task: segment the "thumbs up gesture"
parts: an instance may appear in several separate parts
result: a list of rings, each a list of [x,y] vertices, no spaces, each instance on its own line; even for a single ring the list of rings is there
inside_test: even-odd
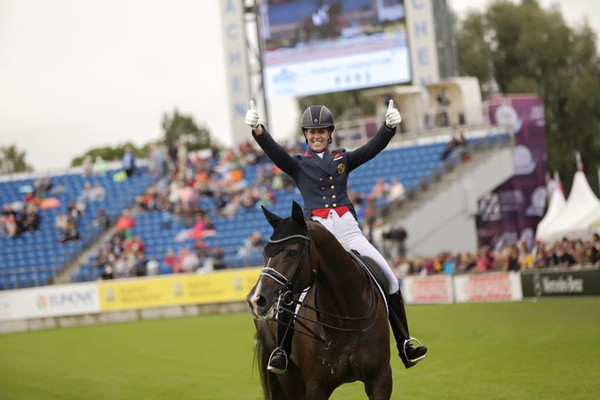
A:
[[[391,129],[395,128],[401,121],[401,116],[399,112],[396,108],[394,108],[393,100],[390,100],[389,102],[387,111],[385,115],[386,121],[386,125]]]
[[[253,129],[255,129],[260,125],[258,121],[259,121],[259,115],[255,108],[254,101],[250,99],[249,105],[249,109],[246,114],[245,119],[245,123],[251,127]]]

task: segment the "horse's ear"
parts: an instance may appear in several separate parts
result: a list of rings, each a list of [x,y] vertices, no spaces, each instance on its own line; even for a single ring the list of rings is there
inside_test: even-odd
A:
[[[280,217],[273,213],[267,210],[265,207],[261,205],[261,207],[265,216],[267,220],[273,228],[275,228],[277,224],[281,219]]]
[[[305,222],[302,206],[301,206],[295,201],[293,201],[292,210],[292,218],[296,224],[301,226],[306,227],[306,220]]]

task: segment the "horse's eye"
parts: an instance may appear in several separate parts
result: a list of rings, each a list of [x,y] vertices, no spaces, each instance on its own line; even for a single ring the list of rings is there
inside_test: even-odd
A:
[[[292,249],[291,249],[286,252],[286,257],[291,257],[295,256],[299,254],[298,250]]]

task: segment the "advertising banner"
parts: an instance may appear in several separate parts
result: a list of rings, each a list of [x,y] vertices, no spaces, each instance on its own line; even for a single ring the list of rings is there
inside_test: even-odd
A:
[[[481,197],[478,202],[477,231],[479,244],[491,246],[495,250],[507,244],[514,243],[523,238],[531,247],[537,225],[545,213],[547,196],[546,183],[546,149],[544,108],[541,99],[535,95],[507,95],[492,97],[489,101],[490,123],[506,128],[508,132],[513,133],[515,138],[514,161],[515,175],[491,192]]]
[[[580,270],[566,270],[523,272],[521,276],[522,281],[523,295],[527,297],[566,296],[577,296],[600,295],[600,270],[596,269],[584,269]]]
[[[402,290],[405,302],[409,304],[424,304],[447,303],[452,303],[453,299],[452,277],[445,275],[431,276],[424,277],[416,276],[406,277],[402,279]]]
[[[98,284],[101,311],[131,309],[190,304],[208,304],[239,301],[243,301],[258,279],[260,268],[251,268],[223,271],[205,275],[176,275],[146,279],[134,279],[110,281],[105,281]]]
[[[516,272],[510,273],[469,274],[454,276],[455,296],[457,302],[474,302],[497,301],[511,301],[522,300],[523,296],[521,285],[520,273]]]
[[[4,291],[0,291],[0,320],[7,320],[39,318],[94,313],[100,312],[97,283],[76,284]]]

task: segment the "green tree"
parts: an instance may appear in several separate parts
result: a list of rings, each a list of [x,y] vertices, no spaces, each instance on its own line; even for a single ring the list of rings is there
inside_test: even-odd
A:
[[[0,146],[0,174],[8,174],[20,172],[30,172],[34,169],[26,161],[26,151],[20,151],[14,144],[9,146]]]
[[[598,193],[597,170],[600,166],[600,95],[600,62],[596,42],[597,38],[586,23],[580,28],[569,28],[558,9],[543,10],[536,0],[523,0],[518,4],[505,0],[496,0],[483,12],[472,12],[458,21],[456,34],[458,54],[461,75],[475,76],[479,79],[484,96],[491,93],[538,93],[544,102],[546,119],[548,166],[550,171],[558,170],[568,189],[576,168],[574,155],[575,151],[580,151],[588,180],[593,189]]]
[[[164,132],[164,141],[168,143],[175,141],[179,141],[184,144],[190,150],[196,150],[210,147],[210,133],[208,129],[204,127],[198,127],[190,116],[180,114],[176,108],[171,116],[167,113],[163,114],[162,124],[161,125]]]

